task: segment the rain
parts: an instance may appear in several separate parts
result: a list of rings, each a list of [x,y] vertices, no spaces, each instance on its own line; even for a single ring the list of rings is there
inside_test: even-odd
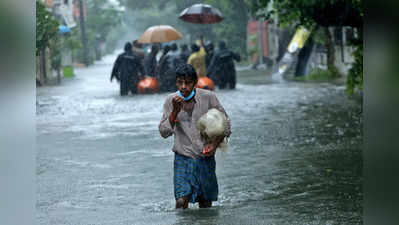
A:
[[[37,154],[36,159],[36,224],[241,224],[362,224],[363,197],[362,182],[363,108],[362,75],[352,73],[357,66],[355,41],[363,38],[357,20],[362,20],[355,2],[338,19],[316,18],[296,18],[279,12],[292,1],[208,1],[176,0],[172,1],[104,0],[79,0],[75,1],[37,1],[49,15],[42,21],[56,21],[54,37],[37,44],[36,99]],[[230,118],[231,130],[226,152],[216,151],[216,174],[219,191],[218,198],[210,208],[200,208],[198,204],[189,203],[188,209],[177,209],[174,194],[174,165],[173,138],[161,138],[158,126],[161,120],[165,98],[177,91],[176,68],[187,63],[193,66],[198,76],[197,88],[207,89],[214,93]],[[324,13],[323,8],[314,3],[307,6]],[[195,4],[203,4],[200,11],[190,11]],[[334,1],[327,1],[331,7],[344,7]],[[303,0],[298,2],[319,2]],[[303,10],[295,7],[289,10]]]

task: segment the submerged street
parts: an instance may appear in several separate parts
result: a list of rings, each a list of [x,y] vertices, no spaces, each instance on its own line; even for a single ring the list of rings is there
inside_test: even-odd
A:
[[[116,82],[110,83],[109,77],[116,55],[111,55],[89,67],[75,69],[75,78],[65,79],[60,86],[41,87],[37,89],[37,189],[37,224],[102,224],[106,225],[131,224],[362,224],[362,107],[359,102],[346,96],[345,86],[323,83],[285,82],[276,75],[265,75],[264,71],[239,70],[236,90],[216,90],[215,93],[231,118],[232,130],[228,152],[218,152],[216,169],[219,186],[219,199],[211,209],[200,209],[191,203],[188,210],[176,212],[173,191],[173,165],[172,138],[164,139],[159,135],[158,126],[162,113],[162,105],[168,93],[119,97],[119,87]]]

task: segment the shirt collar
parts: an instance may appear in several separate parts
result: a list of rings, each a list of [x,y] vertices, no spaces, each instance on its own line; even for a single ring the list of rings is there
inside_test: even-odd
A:
[[[198,94],[198,90],[196,87],[195,89],[194,102],[198,102],[199,99]]]

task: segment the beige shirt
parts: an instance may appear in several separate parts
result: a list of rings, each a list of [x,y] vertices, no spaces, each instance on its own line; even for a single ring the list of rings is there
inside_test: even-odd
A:
[[[172,151],[188,157],[195,158],[203,157],[202,151],[205,141],[201,136],[197,124],[197,122],[202,115],[206,113],[210,108],[215,108],[226,114],[228,125],[225,131],[226,137],[229,137],[231,133],[230,121],[225,111],[212,91],[196,88],[196,93],[194,97],[194,107],[191,116],[182,109],[178,114],[177,119],[178,121],[173,128],[169,121],[169,116],[173,109],[172,102],[173,97],[177,95],[176,93],[170,94],[165,101],[163,109],[163,115],[159,126],[159,130],[162,137],[166,138],[172,135],[174,136],[174,142]]]

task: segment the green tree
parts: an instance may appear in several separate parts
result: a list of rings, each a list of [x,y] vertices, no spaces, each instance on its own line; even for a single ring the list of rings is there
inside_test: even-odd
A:
[[[41,72],[44,78],[44,82],[48,81],[47,80],[46,68],[45,64],[46,60],[45,56],[46,48],[49,48],[50,64],[51,68],[55,70],[59,73],[61,65],[61,53],[60,51],[61,45],[58,33],[58,29],[59,23],[52,14],[48,11],[43,3],[37,0],[36,1],[36,57],[41,57],[41,65],[43,66]]]
[[[240,52],[241,55],[247,55],[247,24],[248,24],[251,2],[246,0],[231,0],[227,1],[211,0],[204,1],[220,9],[224,16],[223,22],[211,27],[213,32],[214,32],[216,40],[225,40],[231,48],[235,51]]]
[[[112,37],[112,41],[109,41],[110,37],[114,31],[119,29],[122,23],[122,17],[123,13],[118,10],[115,6],[111,4],[106,0],[87,0],[83,2],[85,2],[87,11],[87,15],[85,19],[86,35],[88,46],[89,63],[92,63],[95,59],[99,60],[101,58],[101,54],[99,50],[100,46],[100,43],[106,43],[106,45],[113,45],[111,47],[107,46],[108,52],[112,51],[115,46],[115,42]],[[78,25],[77,27],[73,28],[70,34],[66,36],[65,41],[65,46],[71,48],[73,51],[73,57],[75,61],[83,62],[83,48],[82,44],[77,43],[81,41],[81,33]]]
[[[36,1],[36,56],[38,56],[45,48],[50,46],[50,44],[51,40],[57,37],[58,28],[59,24],[57,20],[53,17],[51,13],[47,11],[45,5],[39,1],[37,0]]]

